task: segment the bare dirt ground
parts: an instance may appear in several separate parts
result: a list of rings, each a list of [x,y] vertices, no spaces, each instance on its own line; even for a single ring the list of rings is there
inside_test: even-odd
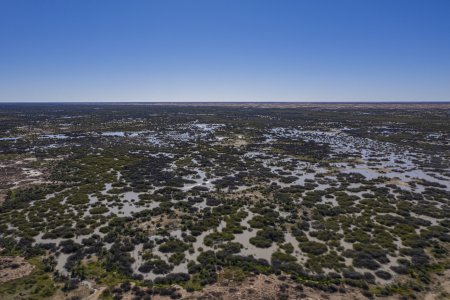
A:
[[[288,278],[278,277],[274,275],[259,275],[255,277],[248,278],[241,282],[234,282],[223,280],[215,284],[206,287],[201,291],[189,293],[180,288],[179,291],[182,295],[182,299],[187,299],[191,300],[195,299],[214,300],[212,299],[233,300],[239,299],[246,300],[276,300],[281,299],[292,300],[296,299],[315,300],[358,300],[369,299],[356,288],[343,285],[339,287],[339,291],[334,293],[329,293],[313,288],[304,286],[294,282]],[[439,300],[450,299],[450,270],[446,270],[443,274],[434,276],[435,284],[431,291],[415,295],[416,299],[433,300]],[[377,298],[375,299],[392,300],[399,300],[404,299],[400,295]],[[155,296],[151,299],[161,299],[159,300],[171,299],[169,297]]]
[[[32,164],[36,163],[36,157],[29,157],[20,156],[16,157],[0,157],[0,204],[5,201],[8,190],[15,188],[19,188],[42,184],[51,183],[47,179],[49,172],[48,168],[45,166],[37,167]]]
[[[450,270],[446,270],[441,274],[437,274],[433,275],[433,279],[431,280],[435,283],[432,287],[431,291],[424,294],[423,297],[424,300],[437,300],[450,299]]]
[[[387,184],[392,184],[398,186],[408,186],[408,183],[403,181],[399,179],[394,179],[396,178],[389,180],[384,183]]]
[[[219,299],[224,300],[277,300],[281,299],[290,300],[298,299],[313,300],[320,300],[324,299],[333,300],[354,300],[367,299],[360,291],[354,288],[344,286],[340,287],[340,291],[332,294],[317,290],[317,289],[306,287],[294,282],[286,277],[281,279],[273,275],[269,276],[265,275],[259,275],[254,277],[248,278],[241,282],[236,282],[222,279],[217,283],[203,288],[203,290],[191,293],[186,291],[180,287],[175,285],[181,295],[181,299],[187,299],[192,300],[196,299],[211,300],[215,300]],[[153,295],[151,299],[160,300],[170,300],[170,296]],[[122,294],[122,299],[126,300],[130,300],[134,299],[131,292]],[[398,298],[382,298],[388,300],[393,300]]]
[[[152,217],[150,221],[135,224],[135,226],[139,228],[147,231],[147,233],[152,234],[156,234],[157,231],[163,229],[174,230],[179,228],[181,223],[181,219],[179,218],[177,213],[175,211],[175,215],[173,218],[169,218],[166,216],[163,217],[159,216]]]
[[[222,144],[222,145],[227,146],[239,147],[247,145],[248,143],[244,136],[240,135],[236,135],[223,141]]]
[[[340,292],[331,294],[300,285],[287,278],[279,278],[273,275],[269,276],[265,275],[258,275],[258,276],[246,279],[241,283],[236,283],[223,281],[213,285],[205,287],[203,291],[191,293],[183,293],[183,299],[220,299],[229,300],[242,299],[249,300],[262,299],[266,300],[285,299],[305,299],[314,300],[325,299],[336,300],[367,299],[358,290],[342,286]]]
[[[51,298],[48,299],[55,300],[80,299],[87,300],[95,300],[99,299],[99,296],[101,293],[105,288],[106,287],[102,287],[101,290],[93,290],[81,284],[80,284],[78,288],[69,292],[62,292],[61,290],[57,291]]]
[[[359,289],[344,285],[339,286],[337,292],[328,292],[303,285],[292,280],[286,276],[264,275],[259,275],[238,280],[231,280],[229,276],[225,276],[222,272],[217,283],[205,287],[200,291],[188,292],[179,286],[173,285],[181,296],[181,299],[194,300],[219,300],[277,300],[281,299],[288,300],[300,299],[309,300],[365,300],[369,299],[388,300],[401,300],[410,299],[398,295],[382,297],[367,298]],[[428,291],[416,294],[414,299],[423,300],[441,300],[450,299],[450,270],[447,270],[442,273],[434,275],[432,279],[433,283]],[[106,288],[102,286],[96,286],[91,292],[90,296],[82,299],[98,299],[102,293]],[[137,298],[131,291],[121,294],[122,300],[132,300]],[[153,295],[150,299],[163,300],[170,300],[170,296]]]
[[[93,293],[84,299],[89,300],[96,300],[100,299],[100,297],[103,292],[106,288],[107,287],[101,287],[97,289],[95,289],[94,293]]]
[[[6,282],[26,276],[30,274],[35,267],[29,263],[22,257],[5,256],[0,258],[0,283]]]

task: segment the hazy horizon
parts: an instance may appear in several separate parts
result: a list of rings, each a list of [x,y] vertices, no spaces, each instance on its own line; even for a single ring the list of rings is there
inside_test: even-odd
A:
[[[450,103],[450,100],[374,100],[360,101],[356,100],[344,101],[337,100],[333,101],[291,101],[287,100],[283,101],[216,101],[168,101],[110,101],[106,100],[92,101],[79,101],[73,100],[75,101],[0,101],[0,104],[74,104],[144,104],[174,104],[181,103],[208,104],[233,103],[268,104],[272,103],[287,104],[303,103],[306,104],[328,104],[326,103],[335,104],[384,104],[382,103],[389,104],[428,103]]]

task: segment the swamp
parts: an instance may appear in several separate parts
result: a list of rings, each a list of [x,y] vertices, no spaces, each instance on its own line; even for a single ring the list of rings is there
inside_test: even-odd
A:
[[[0,104],[0,299],[262,299],[261,290],[266,289],[268,299],[374,299],[450,299],[450,104],[374,104],[190,103],[73,104]]]

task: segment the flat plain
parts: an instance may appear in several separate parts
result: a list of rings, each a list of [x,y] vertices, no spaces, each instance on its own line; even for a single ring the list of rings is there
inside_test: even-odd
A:
[[[171,298],[210,299],[450,299],[450,103],[183,103],[81,104],[0,104],[0,299],[167,299]]]

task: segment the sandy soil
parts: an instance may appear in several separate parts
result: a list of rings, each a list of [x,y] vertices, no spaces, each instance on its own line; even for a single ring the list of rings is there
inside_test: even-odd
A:
[[[400,180],[401,179],[392,179],[390,180],[385,182],[385,184],[392,184],[398,186],[408,186],[408,183]]]
[[[239,147],[244,146],[248,144],[248,142],[245,138],[245,137],[241,135],[237,135],[224,140],[222,143],[222,145],[227,146]]]
[[[211,300],[221,299],[222,300],[276,300],[280,299],[291,300],[297,299],[312,300],[367,300],[368,298],[362,294],[359,289],[343,285],[339,286],[337,292],[332,293],[305,286],[295,282],[288,277],[284,276],[266,275],[258,275],[253,277],[247,278],[240,282],[236,282],[229,279],[219,276],[219,281],[215,284],[204,287],[203,290],[191,293],[186,291],[179,286],[175,285],[182,298],[192,300],[196,299]],[[450,299],[450,269],[443,273],[434,275],[433,280],[434,283],[429,291],[416,295],[416,299],[431,300],[439,300]],[[376,297],[371,299],[394,300],[406,299],[398,295],[380,298]],[[131,291],[126,293],[122,294],[122,299],[127,300],[135,299]],[[167,300],[172,299],[168,296],[153,295],[151,299],[162,300]],[[88,299],[96,299],[105,288],[98,288],[95,293]]]
[[[160,216],[156,216],[151,218],[152,219],[148,221],[135,224],[135,226],[141,229],[145,230],[150,234],[154,234],[159,230],[163,229],[167,229],[174,230],[179,228],[181,223],[181,219],[177,217],[171,218],[170,219],[166,216],[162,217]]]
[[[183,298],[188,299],[222,299],[227,300],[244,299],[248,300],[259,299],[299,299],[318,300],[325,299],[336,300],[367,299],[358,290],[347,287],[342,287],[340,292],[331,294],[297,284],[287,278],[282,280],[273,275],[269,276],[265,275],[259,275],[255,277],[247,279],[241,283],[236,283],[224,281],[210,286],[205,287],[203,291],[191,293],[183,292]]]
[[[99,299],[104,290],[106,290],[106,287],[102,286],[104,287],[100,287],[97,289],[95,289],[95,292],[87,297],[86,300],[95,300]]]
[[[433,282],[435,283],[431,291],[424,294],[423,299],[426,300],[437,300],[450,299],[450,270],[446,270],[441,274],[437,274],[433,275],[432,283]]]
[[[26,276],[30,274],[35,267],[29,263],[22,257],[5,256],[0,258],[0,283],[6,282]]]
[[[2,161],[0,165],[0,194],[6,194],[7,190],[11,188],[23,187],[29,185],[40,184],[49,182],[45,180],[48,172],[45,168],[38,169],[34,168],[32,164],[37,160],[33,157],[19,157],[14,159]],[[0,200],[1,202],[1,195]]]

